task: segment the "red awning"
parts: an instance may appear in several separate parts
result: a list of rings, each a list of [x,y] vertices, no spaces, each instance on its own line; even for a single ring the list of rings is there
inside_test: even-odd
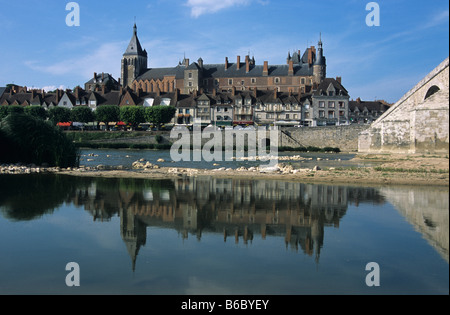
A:
[[[72,124],[72,122],[61,122],[57,124],[57,126],[62,127],[70,127]]]

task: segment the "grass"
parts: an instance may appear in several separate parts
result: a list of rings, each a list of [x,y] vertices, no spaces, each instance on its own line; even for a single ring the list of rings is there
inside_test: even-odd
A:
[[[394,168],[380,167],[375,167],[374,170],[380,172],[384,172],[411,173],[429,173],[442,174],[449,173],[449,170],[441,169],[424,169],[422,168],[414,169]]]

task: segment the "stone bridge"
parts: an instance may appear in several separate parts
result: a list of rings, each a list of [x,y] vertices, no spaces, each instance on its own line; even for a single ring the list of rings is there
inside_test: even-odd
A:
[[[447,58],[412,89],[408,92],[366,130],[359,134],[358,143],[358,151],[362,153],[449,153],[449,58]]]

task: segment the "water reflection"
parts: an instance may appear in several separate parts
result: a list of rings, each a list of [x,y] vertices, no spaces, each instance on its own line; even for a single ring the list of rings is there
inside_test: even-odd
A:
[[[95,221],[109,221],[116,216],[120,216],[120,233],[131,259],[134,270],[140,248],[146,244],[148,227],[155,227],[175,229],[185,239],[192,236],[201,241],[203,232],[222,234],[225,242],[251,244],[255,236],[264,239],[273,236],[283,236],[286,248],[313,257],[318,263],[324,242],[324,227],[338,227],[349,205],[357,206],[361,203],[383,204],[387,201],[394,205],[399,211],[448,262],[449,236],[448,190],[436,188],[414,190],[410,188],[400,187],[366,188],[306,184],[280,181],[212,178],[208,177],[191,178],[187,177],[169,180],[115,179],[72,177],[48,175],[7,176],[0,176],[0,208],[4,217],[12,221],[30,221],[51,213],[64,203],[71,203],[88,211]]]
[[[272,236],[284,236],[284,246],[312,257],[318,262],[324,242],[324,227],[339,227],[339,222],[345,215],[349,204],[357,205],[366,202],[381,204],[385,202],[386,193],[380,194],[379,189],[304,184],[296,182],[209,178],[181,178],[173,180],[109,179],[38,175],[40,176],[0,176],[0,206],[4,217],[14,221],[33,220],[52,212],[64,203],[71,203],[86,210],[95,221],[109,221],[115,216],[120,216],[120,232],[134,266],[140,249],[147,241],[147,227],[160,227],[174,229],[185,239],[193,235],[200,241],[204,232],[220,233],[226,242],[250,244],[255,237],[266,238]],[[448,231],[447,233],[447,256],[448,254]]]

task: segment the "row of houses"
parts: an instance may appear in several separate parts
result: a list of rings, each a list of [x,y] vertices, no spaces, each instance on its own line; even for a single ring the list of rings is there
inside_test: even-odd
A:
[[[387,104],[379,102],[350,101],[348,92],[342,85],[340,78],[326,78],[319,85],[315,91],[308,93],[279,92],[276,88],[272,90],[260,90],[256,88],[242,91],[233,87],[231,91],[206,93],[201,90],[186,94],[181,93],[178,89],[173,92],[143,92],[140,88],[136,91],[128,87],[109,90],[106,85],[100,85],[95,89],[85,89],[78,87],[72,90],[58,90],[48,93],[42,90],[30,90],[25,87],[11,86],[7,89],[0,90],[0,106],[14,105],[25,106],[39,105],[47,109],[58,106],[70,109],[79,106],[86,106],[94,111],[100,106],[110,105],[123,106],[139,106],[148,107],[160,105],[176,107],[177,111],[172,123],[176,125],[191,125],[198,119],[204,125],[214,124],[218,126],[257,125],[313,126],[347,125],[353,123],[369,123],[374,120],[388,108]]]

